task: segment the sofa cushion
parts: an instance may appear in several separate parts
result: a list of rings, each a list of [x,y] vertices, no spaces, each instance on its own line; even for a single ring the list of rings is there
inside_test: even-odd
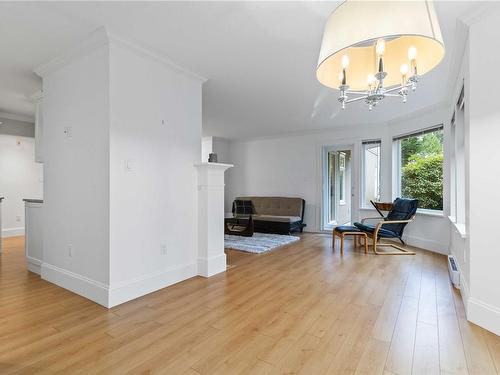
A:
[[[251,200],[256,214],[261,215],[284,216],[302,217],[304,200],[300,198],[278,197],[259,197],[249,196],[247,197],[237,197],[236,200]]]
[[[268,215],[253,215],[254,222],[255,221],[260,221],[279,222],[292,223],[296,222],[301,221],[301,217],[295,216],[288,216]]]

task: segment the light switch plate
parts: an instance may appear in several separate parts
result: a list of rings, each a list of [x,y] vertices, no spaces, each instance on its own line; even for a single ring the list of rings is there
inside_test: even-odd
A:
[[[125,167],[126,171],[133,171],[135,168],[135,160],[131,159],[127,159],[126,161],[125,159]]]

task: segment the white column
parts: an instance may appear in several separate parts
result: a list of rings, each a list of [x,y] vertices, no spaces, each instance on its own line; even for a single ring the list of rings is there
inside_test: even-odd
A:
[[[43,95],[42,91],[38,91],[30,97],[35,106],[35,162],[43,163],[43,147],[42,143],[43,127],[42,103]]]
[[[211,163],[195,163],[198,170],[198,257],[197,261],[198,265],[198,275],[207,277],[226,271],[226,255],[224,251],[224,171],[233,166],[229,164]]]

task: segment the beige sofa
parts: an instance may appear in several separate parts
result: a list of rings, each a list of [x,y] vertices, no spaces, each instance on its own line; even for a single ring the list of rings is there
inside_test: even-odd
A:
[[[303,223],[305,205],[305,201],[301,198],[279,197],[266,197],[245,196],[234,198],[237,200],[248,200],[252,201],[254,211],[253,218],[255,232],[276,233],[290,233],[296,231],[302,232],[303,228],[307,225]],[[233,202],[233,213],[235,217],[242,216],[235,213],[234,204]]]

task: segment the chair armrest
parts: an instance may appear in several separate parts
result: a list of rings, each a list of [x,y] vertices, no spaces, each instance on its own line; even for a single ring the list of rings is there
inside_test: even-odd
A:
[[[414,220],[415,216],[414,216],[407,220],[398,220],[382,221],[377,224],[374,231],[374,238],[377,238],[378,234],[378,232],[383,225],[388,224],[400,224],[409,223]]]
[[[361,223],[364,224],[365,221],[370,220],[378,220],[380,221],[384,219],[383,217],[368,217],[361,219]]]

